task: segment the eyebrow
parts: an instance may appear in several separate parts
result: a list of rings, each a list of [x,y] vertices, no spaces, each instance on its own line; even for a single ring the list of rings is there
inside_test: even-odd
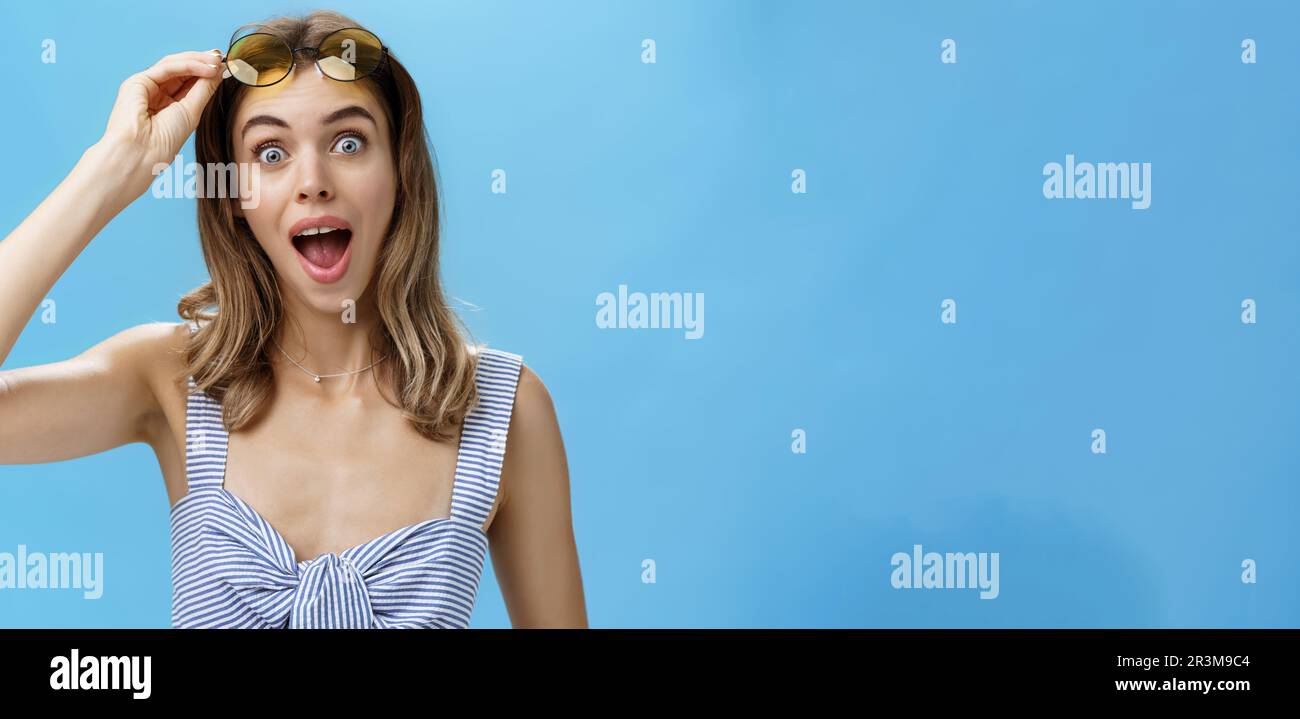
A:
[[[367,119],[377,127],[378,123],[370,112],[358,105],[350,105],[331,112],[322,118],[322,125],[328,125],[348,118],[359,117]],[[280,118],[269,115],[257,115],[250,118],[244,125],[241,131],[241,139],[254,127],[264,125],[291,129],[289,124]]]

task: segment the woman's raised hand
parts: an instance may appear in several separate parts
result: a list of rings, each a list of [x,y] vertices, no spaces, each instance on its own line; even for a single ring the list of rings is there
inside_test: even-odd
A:
[[[117,155],[131,158],[134,169],[126,179],[133,198],[143,194],[151,182],[155,165],[170,163],[196,128],[204,107],[223,79],[219,51],[202,52],[188,51],[165,56],[152,66],[127,78],[121,85],[100,144],[111,146]]]
[[[87,149],[70,173],[0,244],[0,366],[4,362],[33,313],[84,247],[124,208],[149,190],[157,163],[170,163],[196,128],[203,109],[222,80],[219,52],[182,52],[162,58],[151,67],[126,79],[121,85],[103,137]],[[90,432],[92,424],[76,424],[69,404],[60,418],[68,432],[51,433],[47,445],[12,430],[70,388],[58,389],[57,377],[70,378],[69,366],[55,366],[32,376],[32,385],[43,389],[28,392],[29,399],[16,399],[15,382],[5,382],[6,373],[0,373],[0,462],[22,456],[23,446],[46,453],[75,434]],[[138,388],[127,388],[110,403],[105,395],[93,400],[108,408],[95,422],[110,422],[115,442],[129,435],[131,418],[154,411],[158,404]],[[103,371],[104,364],[87,356],[77,364],[80,381],[96,376],[106,380],[115,374]],[[131,406],[124,416],[115,402],[127,401]],[[90,402],[85,394],[80,401],[83,408]],[[32,427],[41,428],[41,422],[26,422]],[[42,414],[42,421],[52,420],[50,415]],[[126,381],[119,374],[112,382]]]

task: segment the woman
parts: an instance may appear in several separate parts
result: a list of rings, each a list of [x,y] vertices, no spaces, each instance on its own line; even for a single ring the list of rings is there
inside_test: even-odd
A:
[[[235,165],[247,180],[236,198],[208,184],[198,202],[200,240],[211,280],[180,300],[181,322],[133,326],[67,361],[0,372],[0,464],[48,462],[83,456],[138,441],[154,447],[172,503],[173,625],[179,627],[466,627],[488,548],[514,627],[586,627],[585,607],[571,521],[565,452],[552,403],[543,382],[515,354],[468,344],[445,302],[438,272],[438,192],[415,82],[378,39],[341,14],[318,12],[303,18],[275,18],[236,40],[223,59],[219,51],[172,54],[123,82],[103,137],[86,151],[68,178],[0,244],[0,363],[41,300],[91,238],[151,184],[154,168],[169,164],[194,130],[200,168]]]

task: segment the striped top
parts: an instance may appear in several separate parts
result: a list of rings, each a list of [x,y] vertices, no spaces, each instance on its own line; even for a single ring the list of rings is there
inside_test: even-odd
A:
[[[468,628],[488,548],[488,538],[482,527],[493,507],[505,451],[505,444],[522,357],[502,350],[479,348],[475,380],[481,398],[464,420],[455,468],[450,516],[410,524],[338,553],[326,553],[309,560],[299,560],[282,535],[248,504],[224,488],[228,435],[221,422],[221,404],[197,388],[190,376],[186,424],[186,462],[188,493],[171,509],[172,581],[172,627],[181,628]]]

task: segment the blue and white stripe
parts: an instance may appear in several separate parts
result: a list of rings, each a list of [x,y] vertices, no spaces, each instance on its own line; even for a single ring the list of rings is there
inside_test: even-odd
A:
[[[177,628],[464,628],[468,626],[489,547],[483,527],[496,496],[522,357],[502,350],[480,348],[475,378],[480,398],[462,427],[449,517],[426,520],[390,532],[344,551],[299,561],[281,534],[250,506],[223,487],[229,438],[221,421],[221,405],[189,381],[186,460],[189,491],[171,511],[173,603],[171,624]]]

